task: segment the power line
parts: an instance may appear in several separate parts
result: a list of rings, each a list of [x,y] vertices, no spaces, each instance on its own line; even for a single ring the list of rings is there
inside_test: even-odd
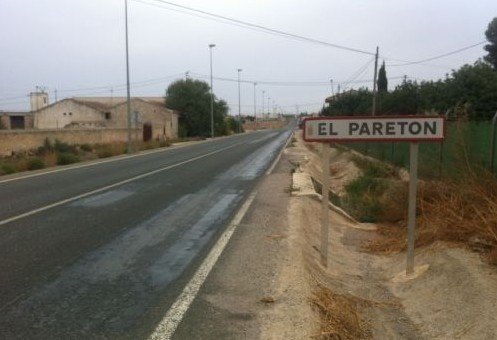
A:
[[[406,66],[410,65],[419,64],[439,59],[453,55],[470,49],[481,45],[487,42],[485,41],[480,41],[480,42],[449,52],[439,55],[424,59],[416,61],[414,61],[396,60],[398,61],[405,62],[401,64],[392,64],[386,66],[393,67]],[[393,60],[395,59],[391,59],[389,60]]]
[[[370,55],[374,55],[374,53],[363,50],[333,43],[283,31],[256,24],[220,15],[210,12],[186,6],[163,0],[149,0],[159,3],[182,9],[188,11],[178,11],[182,13],[198,16],[196,13],[202,14],[202,18],[211,20],[212,19],[216,19],[213,21],[221,22],[227,24],[233,24],[237,26],[255,30],[261,32],[298,40],[321,45],[349,51],[352,52]],[[174,10],[169,7],[163,6],[158,6],[155,4],[138,0],[133,0],[133,1],[158,7],[169,10]]]

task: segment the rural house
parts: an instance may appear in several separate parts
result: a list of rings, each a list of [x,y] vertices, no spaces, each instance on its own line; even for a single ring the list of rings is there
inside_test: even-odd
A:
[[[34,111],[34,129],[40,129],[114,128],[127,128],[127,102],[125,97],[75,97],[61,100],[52,104],[44,106]],[[131,101],[132,127],[143,128],[145,134],[154,139],[177,138],[178,134],[178,113],[165,107],[165,102],[163,97],[133,97]],[[43,96],[44,92],[38,95]]]

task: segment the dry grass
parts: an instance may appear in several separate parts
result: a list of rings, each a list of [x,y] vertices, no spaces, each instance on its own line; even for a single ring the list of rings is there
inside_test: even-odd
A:
[[[126,142],[112,142],[114,143],[98,144],[94,145],[94,150],[98,157],[101,158],[105,158],[120,155],[126,153]]]
[[[356,297],[337,294],[327,288],[322,286],[318,286],[311,296],[311,304],[319,313],[321,321],[321,332],[311,337],[315,339],[326,340],[338,340],[367,339],[371,338],[371,332],[367,323],[358,310],[362,307],[367,307],[369,303]]]
[[[458,181],[430,182],[421,186],[419,194],[418,205],[417,234],[416,247],[429,245],[436,241],[442,241],[458,245],[466,245],[474,248],[476,242],[485,246],[489,262],[497,264],[497,252],[496,248],[497,242],[497,182],[494,176],[482,171],[477,174],[473,173]],[[365,245],[366,250],[384,253],[402,251],[406,250],[406,224],[405,220],[396,225],[380,225],[378,231],[379,237]]]

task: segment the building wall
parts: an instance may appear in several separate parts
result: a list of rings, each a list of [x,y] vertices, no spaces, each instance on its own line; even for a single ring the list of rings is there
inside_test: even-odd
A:
[[[166,108],[140,100],[132,100],[131,105],[132,118],[134,116],[133,112],[138,112],[140,117],[138,127],[142,127],[143,124],[148,123],[152,125],[152,133],[153,139],[172,138],[178,138],[178,118],[175,112]],[[112,127],[127,127],[127,105],[124,103],[113,108],[111,112],[111,119],[108,121],[107,126]],[[132,126],[135,127],[134,117],[132,120]]]
[[[34,129],[62,129],[74,122],[101,122],[103,119],[103,113],[90,107],[76,103],[70,99],[66,99],[44,108],[34,113]]]
[[[23,116],[24,118],[24,128],[27,129],[33,129],[34,127],[34,115],[30,113],[14,114],[16,113],[0,113],[0,119],[4,128],[4,129],[9,130],[12,128],[11,125],[11,116]]]
[[[7,156],[17,152],[32,150],[42,146],[46,138],[48,138],[53,141],[56,139],[69,144],[85,144],[83,143],[93,144],[117,142],[123,142],[127,140],[127,129],[119,128],[121,129],[94,129],[76,129],[54,130],[0,130],[0,156]],[[135,136],[135,130],[133,130],[131,135]],[[140,134],[141,130],[137,132]]]
[[[5,113],[0,113],[0,119],[2,124],[1,124],[6,130],[10,130],[10,117]]]

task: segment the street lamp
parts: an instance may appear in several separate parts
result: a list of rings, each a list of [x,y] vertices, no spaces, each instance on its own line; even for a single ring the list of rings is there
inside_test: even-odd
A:
[[[210,56],[210,94],[211,100],[210,104],[211,132],[211,138],[214,138],[214,117],[213,113],[214,109],[214,105],[213,84],[213,72],[212,53],[212,49],[217,45],[213,44],[209,44]]]
[[[241,90],[240,81],[242,69],[238,69],[238,104],[239,108],[238,113],[238,133],[240,133],[242,132],[241,123]]]
[[[127,89],[127,153],[131,153],[131,106],[130,87],[130,83],[129,60],[129,50],[128,27],[128,2],[129,1],[125,0],[125,38],[126,44],[125,42],[126,50],[126,67]]]
[[[253,83],[254,87],[254,129],[258,128],[257,127],[257,116],[256,99],[256,89],[257,83],[255,82]]]
[[[270,105],[271,97],[268,97],[267,109],[268,109],[267,117],[269,120],[271,110],[270,107],[271,103]]]
[[[262,117],[263,121],[264,121],[265,105],[265,92],[267,91],[262,91]]]

